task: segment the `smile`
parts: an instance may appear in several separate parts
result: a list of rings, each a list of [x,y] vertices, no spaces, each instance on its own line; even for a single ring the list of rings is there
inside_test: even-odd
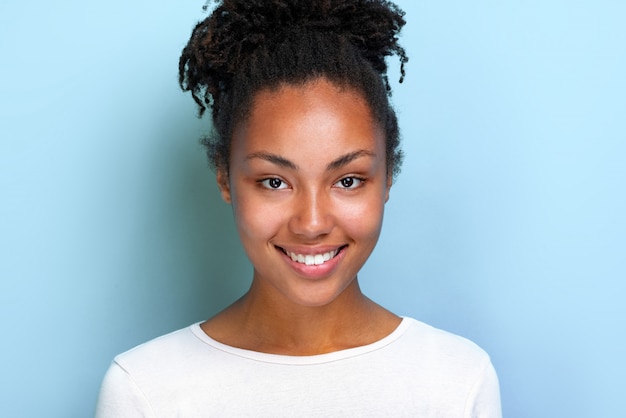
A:
[[[317,265],[321,265],[330,260],[334,258],[344,247],[339,248],[328,252],[317,254],[299,254],[292,252],[286,251],[285,249],[278,247],[288,256],[295,262],[309,266]]]

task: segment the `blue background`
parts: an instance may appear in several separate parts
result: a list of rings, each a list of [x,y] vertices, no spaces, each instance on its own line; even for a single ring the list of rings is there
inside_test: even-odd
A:
[[[505,417],[614,417],[623,416],[626,367],[626,220],[626,3],[616,0],[421,1],[402,0],[409,22],[402,39],[411,57],[406,83],[397,86],[397,65],[392,61],[393,98],[400,116],[407,160],[387,206],[385,227],[379,246],[361,274],[362,286],[370,296],[397,313],[418,318],[476,341],[491,354],[501,381]],[[197,120],[192,100],[177,88],[177,60],[195,22],[202,17],[202,1],[62,1],[43,3],[7,0],[0,5],[0,323],[3,366],[0,375],[0,416],[15,417],[84,417],[92,415],[100,381],[113,355],[143,341],[208,317],[245,291],[252,273],[237,240],[229,207],[220,200],[197,137],[208,130],[208,120]]]

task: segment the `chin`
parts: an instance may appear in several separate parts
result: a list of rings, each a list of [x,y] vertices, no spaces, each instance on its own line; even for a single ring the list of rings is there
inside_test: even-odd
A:
[[[284,295],[293,303],[300,306],[310,308],[318,308],[325,307],[332,304],[339,299],[341,299],[342,294],[352,285],[352,281],[346,285],[339,288],[335,286],[331,286],[328,288],[322,289],[318,288],[313,290],[309,289],[302,289],[294,290],[289,294]]]

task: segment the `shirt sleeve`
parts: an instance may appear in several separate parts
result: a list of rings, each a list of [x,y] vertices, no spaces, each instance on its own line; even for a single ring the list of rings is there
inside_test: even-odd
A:
[[[501,403],[500,396],[499,383],[497,375],[491,361],[488,361],[481,375],[473,389],[468,399],[466,406],[465,418],[502,418]]]
[[[113,362],[110,367],[105,376],[101,387],[96,409],[95,418],[116,418],[123,417],[127,418],[148,417],[156,417],[145,395],[139,388],[128,373],[117,363]]]

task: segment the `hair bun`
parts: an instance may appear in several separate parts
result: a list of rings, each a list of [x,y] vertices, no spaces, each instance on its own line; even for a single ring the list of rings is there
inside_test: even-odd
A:
[[[400,57],[401,67],[401,83],[404,76],[404,65],[408,60],[403,49],[398,43],[397,37],[405,22],[403,18],[404,14],[394,3],[381,0],[220,0],[211,15],[197,25],[192,36],[187,62],[181,64],[202,64],[203,71],[218,72],[224,77],[234,74],[241,66],[241,61],[251,57],[253,51],[260,49],[272,50],[280,43],[289,39],[289,34],[309,30],[322,32],[345,38],[360,51],[361,55],[373,65],[374,69],[383,75],[386,71],[385,57],[396,54]],[[193,73],[187,76],[193,79]],[[181,80],[181,84],[185,84],[185,80]]]
[[[257,0],[225,0],[222,6],[221,17],[226,20],[244,36],[241,40],[243,48],[253,48],[262,47],[265,43],[269,48],[276,42],[282,42],[291,31],[314,30],[345,37],[381,72],[386,71],[386,66],[381,62],[387,56],[397,53],[401,56],[401,64],[407,61],[403,50],[398,44],[398,34],[405,23],[403,18],[404,14],[396,5],[387,1],[373,0],[322,0],[318,1],[306,0],[281,0],[277,1]]]

